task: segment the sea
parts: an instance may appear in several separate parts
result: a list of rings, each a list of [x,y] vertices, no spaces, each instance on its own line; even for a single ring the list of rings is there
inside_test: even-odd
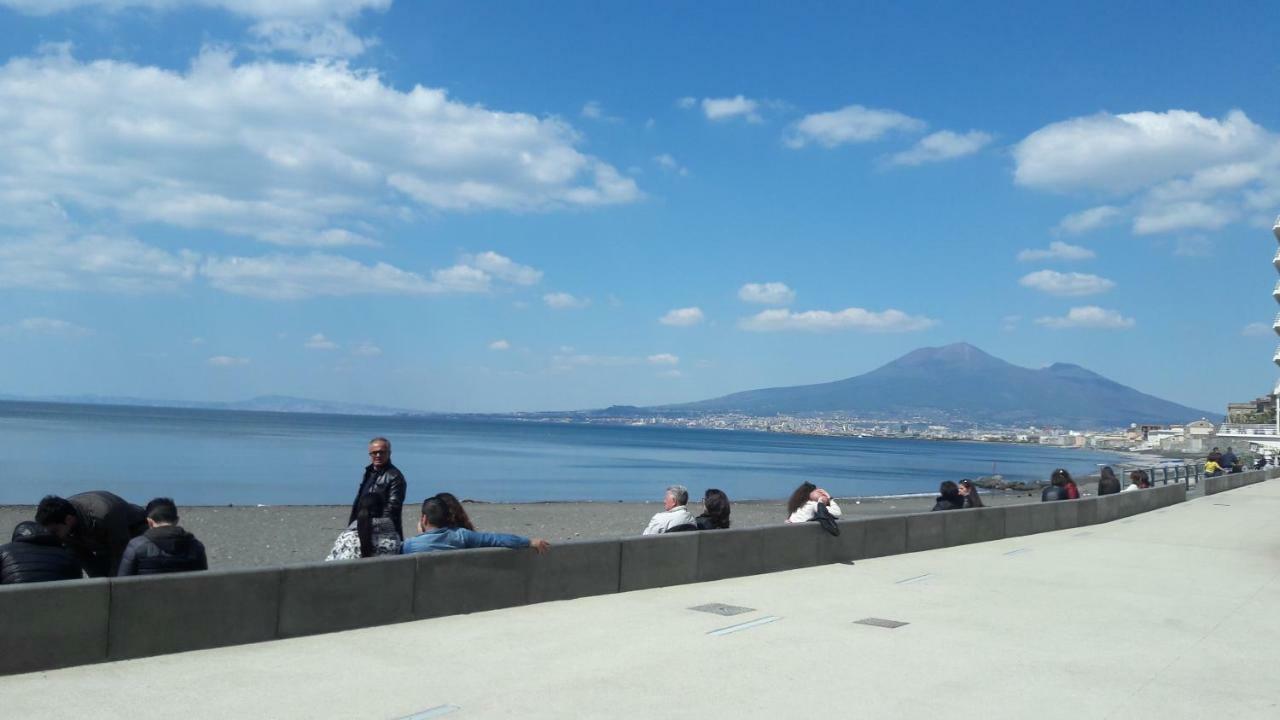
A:
[[[723,489],[733,500],[782,498],[806,480],[838,496],[934,494],[940,481],[999,474],[1010,480],[1041,480],[1061,466],[1078,476],[1096,472],[1099,465],[1124,463],[1120,454],[1033,445],[820,436],[648,426],[610,426],[504,419],[359,416],[0,401],[0,504],[34,504],[44,495],[107,489],[140,504],[155,496],[171,496],[181,505],[316,505],[349,503],[367,463],[367,441],[377,435],[393,441],[393,462],[407,476],[409,503],[444,490],[477,501],[502,502],[659,500],[666,485],[683,484],[698,498],[707,487]]]

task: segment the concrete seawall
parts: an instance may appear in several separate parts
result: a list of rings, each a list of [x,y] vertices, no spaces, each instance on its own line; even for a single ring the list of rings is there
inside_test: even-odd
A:
[[[616,539],[558,545],[542,557],[528,550],[486,549],[252,570],[197,573],[141,578],[96,579],[0,588],[0,675],[323,633],[558,600],[759,574],[920,551],[1103,523],[1186,501],[1186,486],[1176,485],[1072,501],[840,521],[841,536],[830,536],[815,523]],[[1210,479],[1252,484],[1280,475],[1275,469]]]

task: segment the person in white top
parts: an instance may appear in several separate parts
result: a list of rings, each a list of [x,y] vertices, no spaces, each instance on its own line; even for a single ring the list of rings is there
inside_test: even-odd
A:
[[[672,528],[687,525],[696,525],[695,517],[687,510],[688,492],[686,487],[679,485],[674,485],[667,488],[664,499],[664,511],[655,514],[644,531],[642,535],[662,534]]]
[[[788,516],[787,523],[801,523],[813,520],[816,516],[818,504],[825,505],[832,516],[837,518],[841,516],[841,511],[838,505],[825,489],[819,488],[810,482],[804,482],[793,493],[789,499],[787,508]]]

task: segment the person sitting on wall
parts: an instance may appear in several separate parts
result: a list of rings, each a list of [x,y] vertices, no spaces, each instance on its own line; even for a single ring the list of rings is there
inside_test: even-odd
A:
[[[1054,469],[1051,475],[1051,484],[1042,490],[1042,502],[1057,501],[1069,499],[1066,488],[1068,481],[1074,484],[1068,471],[1062,468]]]
[[[704,512],[694,519],[698,530],[721,529],[728,529],[730,525],[730,518],[731,506],[727,495],[719,489],[707,489],[704,494]]]
[[[360,498],[366,494],[379,494],[383,501],[383,515],[392,520],[399,535],[403,538],[402,523],[402,506],[406,495],[407,483],[402,473],[391,461],[391,443],[386,437],[375,437],[368,444],[368,455],[370,464],[365,467],[361,483],[352,504],[348,522],[356,522]]]
[[[458,527],[473,531],[476,530],[468,514],[459,500],[451,493],[444,492],[436,494],[436,497],[443,501],[446,505],[449,511],[449,517],[448,522],[450,527]]]
[[[145,510],[107,491],[94,491],[77,494],[65,499],[51,494],[43,498],[37,508],[35,521],[57,537],[76,556],[89,577],[107,577],[116,575],[126,547],[132,539],[147,530]]]
[[[1150,489],[1153,485],[1146,470],[1139,470],[1139,483],[1140,489]]]
[[[964,498],[964,508],[982,508],[984,504],[980,497],[977,486],[969,479],[962,479],[958,484],[960,495]]]
[[[401,548],[403,554],[486,547],[521,548],[529,547],[539,554],[545,553],[551,545],[545,539],[529,538],[510,534],[482,532],[449,526],[450,516],[448,504],[436,495],[424,501],[418,527],[420,534],[404,542]]]
[[[1119,480],[1110,466],[1104,466],[1101,471],[1101,475],[1096,492],[1100,496],[1119,493],[1121,490]]]
[[[171,498],[154,498],[145,508],[146,520],[149,529],[129,542],[119,566],[118,575],[122,576],[159,574],[208,570],[208,564],[204,545],[190,533],[177,524],[179,519],[176,505]]]
[[[1205,462],[1204,472],[1207,477],[1217,477],[1224,474],[1224,470],[1217,460],[1211,457]]]
[[[23,521],[13,529],[12,542],[0,545],[0,585],[32,583],[82,578],[83,574],[80,564],[73,553],[65,548],[56,536],[34,521]]]
[[[1253,468],[1255,470],[1259,470],[1265,468],[1267,464],[1267,459],[1263,456],[1259,455],[1255,460]]]
[[[376,493],[368,493],[361,496],[358,502],[357,517],[337,538],[325,561],[358,559],[384,555],[395,555],[400,553],[401,538],[391,518],[383,516],[383,497]]]
[[[696,522],[694,516],[687,510],[688,494],[687,488],[680,485],[672,485],[666,489],[664,496],[664,510],[653,515],[649,523],[642,534],[647,535],[660,534],[668,532],[674,528],[693,525],[696,530]]]
[[[787,508],[788,519],[786,523],[802,523],[817,519],[819,505],[824,506],[829,515],[836,518],[840,517],[842,513],[841,509],[826,490],[818,487],[812,483],[804,482],[794,490],[788,501]]]
[[[1237,457],[1233,450],[1233,448],[1229,446],[1218,461],[1219,465],[1226,471],[1231,471],[1238,461]]]
[[[941,511],[961,509],[965,507],[965,501],[962,495],[958,484],[950,480],[944,481],[940,484],[939,495],[931,511]]]
[[[1143,473],[1139,470],[1134,470],[1129,473],[1130,484],[1124,488],[1122,492],[1128,492],[1143,489]]]

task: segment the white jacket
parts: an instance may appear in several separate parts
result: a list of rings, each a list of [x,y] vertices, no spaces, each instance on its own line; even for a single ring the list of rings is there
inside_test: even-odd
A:
[[[810,500],[794,512],[787,520],[788,523],[801,523],[815,519],[818,502],[814,500]],[[841,510],[833,498],[828,505],[828,510],[833,517],[841,518]]]
[[[678,506],[668,511],[663,511],[655,514],[642,534],[647,535],[666,533],[671,527],[689,524],[695,524],[695,517],[688,511],[686,506]]]

